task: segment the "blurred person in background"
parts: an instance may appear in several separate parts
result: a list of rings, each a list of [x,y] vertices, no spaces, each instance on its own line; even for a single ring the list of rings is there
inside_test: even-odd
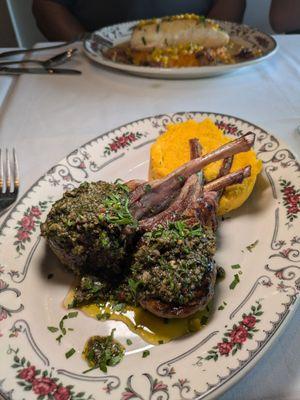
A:
[[[270,11],[270,23],[273,29],[277,33],[300,33],[300,0],[272,0]]]
[[[194,13],[206,16],[210,18],[238,22],[242,21],[246,5],[246,0],[111,0],[107,1],[93,0],[33,0],[33,12],[40,30],[49,40],[58,41],[68,41],[80,36],[84,33],[94,31],[102,27],[122,22],[187,13]]]

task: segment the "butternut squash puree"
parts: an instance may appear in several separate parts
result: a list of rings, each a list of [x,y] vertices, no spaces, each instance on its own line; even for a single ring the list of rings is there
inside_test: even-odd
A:
[[[194,138],[198,138],[201,144],[203,155],[216,149],[222,145],[232,140],[232,138],[224,135],[223,131],[218,128],[211,119],[207,118],[200,122],[190,120],[180,123],[168,125],[166,131],[159,137],[151,147],[149,176],[150,180],[162,178],[190,159],[189,139]],[[222,215],[232,210],[241,206],[247,199],[253,190],[257,175],[262,171],[262,161],[257,158],[254,150],[234,155],[231,171],[232,172],[251,164],[251,176],[243,181],[243,183],[232,185],[225,189],[219,205],[218,214]],[[204,173],[206,181],[211,181],[217,177],[223,161],[219,161],[211,164],[204,168]]]

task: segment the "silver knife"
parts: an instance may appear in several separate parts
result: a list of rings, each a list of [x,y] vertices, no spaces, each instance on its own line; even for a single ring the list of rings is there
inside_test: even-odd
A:
[[[50,75],[59,74],[76,75],[80,75],[82,72],[78,70],[71,69],[57,68],[38,68],[16,67],[17,68],[10,67],[0,67],[0,75],[10,75],[31,74],[43,74]]]
[[[38,47],[27,49],[23,49],[13,50],[7,51],[0,53],[0,58],[5,58],[16,55],[31,52],[37,52],[46,51],[51,49],[55,49],[63,47],[68,46],[74,43],[78,40],[78,38],[73,40],[54,45],[43,47]]]

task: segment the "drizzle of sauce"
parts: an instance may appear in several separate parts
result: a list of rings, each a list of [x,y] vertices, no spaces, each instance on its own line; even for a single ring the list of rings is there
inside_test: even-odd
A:
[[[113,309],[113,304],[107,303],[105,305],[91,304],[79,307],[80,310],[89,317],[99,320],[99,316],[104,314],[111,320],[121,321],[126,324],[129,329],[134,333],[138,335],[145,341],[151,344],[156,345],[166,343],[174,339],[179,338],[187,334],[198,331],[205,325],[207,324],[211,309],[211,303],[207,306],[205,310],[199,311],[187,318],[177,319],[166,319],[158,317],[140,307],[135,307],[126,305],[122,311],[118,312]],[[74,290],[71,288],[64,301],[64,305],[67,309],[69,304],[71,304],[74,296]]]

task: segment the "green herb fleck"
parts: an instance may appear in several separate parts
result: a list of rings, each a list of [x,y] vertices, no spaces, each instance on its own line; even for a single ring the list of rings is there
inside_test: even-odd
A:
[[[129,339],[127,339],[126,342],[128,346],[132,345],[132,341]]]
[[[62,337],[63,339],[63,335],[61,334],[56,338],[56,342],[57,340],[60,345],[61,342]]]
[[[54,333],[58,331],[58,328],[57,327],[49,326],[47,328],[50,332]]]
[[[65,356],[67,359],[74,355],[75,351],[76,352],[74,348],[72,348],[66,352],[65,355]]]
[[[145,46],[147,44],[146,40],[144,36],[142,36],[142,41]]]
[[[137,290],[139,286],[142,282],[140,281],[136,281],[130,278],[129,280],[128,278],[128,284],[131,291],[135,296],[137,292]]]
[[[145,350],[144,352],[143,350],[142,357],[143,358],[145,358],[149,356],[150,355],[150,351],[149,350]]]
[[[103,312],[105,313],[100,313],[96,315],[96,318],[99,320],[108,320],[110,318],[111,314],[107,312]]]
[[[121,312],[125,311],[126,305],[123,303],[117,303],[112,306],[112,310],[116,312]]]
[[[78,312],[76,311],[68,313],[67,317],[70,318],[74,318],[78,316]]]
[[[240,269],[241,268],[239,264],[235,264],[230,266],[232,267],[230,268],[235,269]]]
[[[223,302],[218,308],[218,310],[224,310],[227,304],[224,300]]]
[[[158,344],[162,345],[160,344],[164,344],[164,341],[163,340],[159,340],[158,343]]]
[[[229,287],[231,290],[235,289],[236,285],[240,282],[240,279],[238,274],[236,274],[234,275],[234,279],[231,283]]]
[[[144,190],[147,194],[148,193],[152,191],[152,186],[150,184],[146,184],[144,188]]]
[[[247,246],[246,245],[246,249],[250,252],[252,252],[252,251],[256,246],[259,242],[259,240],[257,240],[251,244]]]

